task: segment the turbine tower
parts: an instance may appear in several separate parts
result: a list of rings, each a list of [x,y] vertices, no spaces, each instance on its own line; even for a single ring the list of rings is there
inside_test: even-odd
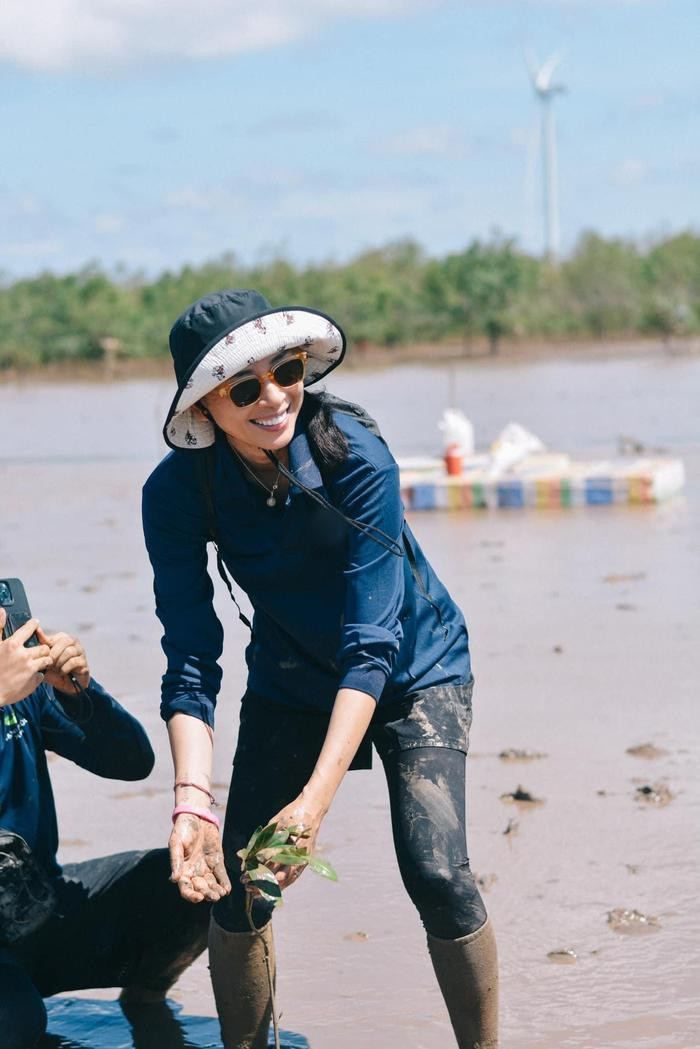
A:
[[[551,56],[540,66],[532,52],[526,52],[525,56],[533,87],[541,107],[541,129],[540,134],[542,153],[544,240],[546,256],[553,262],[557,261],[559,254],[560,231],[559,226],[558,178],[555,129],[552,102],[555,95],[567,90],[562,84],[552,84],[552,76],[562,57],[559,52]]]

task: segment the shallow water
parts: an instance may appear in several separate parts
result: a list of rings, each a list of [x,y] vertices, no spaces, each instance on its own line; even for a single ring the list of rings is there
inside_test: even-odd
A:
[[[472,418],[482,447],[513,419],[541,435],[552,449],[599,457],[613,453],[620,432],[685,457],[689,481],[684,495],[659,507],[414,514],[410,523],[468,617],[477,682],[469,785],[470,851],[474,868],[488,886],[485,899],[497,930],[502,970],[503,1046],[512,1049],[694,1049],[700,1045],[700,915],[696,904],[700,813],[700,723],[697,715],[700,618],[700,435],[697,418],[700,358],[658,358],[466,365],[341,374],[328,387],[367,406],[398,454],[430,453],[440,448],[436,422],[449,397]],[[45,386],[0,386],[4,452],[0,480],[4,495],[0,558],[3,573],[23,577],[34,609],[48,625],[77,632],[86,645],[94,673],[144,721],[157,751],[156,771],[144,786],[99,780],[58,759],[52,765],[61,825],[63,860],[166,843],[171,795],[171,765],[157,706],[161,661],[148,566],[140,541],[139,486],[163,450],[159,430],[173,391],[165,381]],[[305,875],[275,919],[279,949],[279,994],[284,1024],[305,1035],[313,1049],[446,1049],[453,1041],[432,976],[419,923],[402,889],[391,847],[388,808],[381,769],[349,776],[324,824],[323,849],[341,874],[339,886]],[[225,678],[218,714],[215,778],[223,795],[233,749],[245,636],[217,582],[217,606],[226,626]],[[187,1017],[214,1013],[205,964],[200,959],[173,990]],[[622,936],[607,925],[607,912],[619,907],[659,918],[654,936]],[[639,804],[637,787],[665,781],[676,798],[664,807]],[[519,785],[546,803],[518,811],[500,799]],[[548,757],[524,764],[500,761],[497,754],[507,747],[532,749]],[[666,752],[651,760],[628,754],[627,749],[648,742]],[[575,950],[575,963],[556,965],[546,955],[556,950]],[[115,996],[108,992],[86,992],[90,999]],[[503,834],[512,817],[518,833]]]

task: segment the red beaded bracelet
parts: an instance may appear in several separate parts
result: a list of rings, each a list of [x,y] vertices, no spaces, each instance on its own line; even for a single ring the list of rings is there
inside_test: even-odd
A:
[[[195,789],[206,795],[210,801],[212,805],[217,805],[215,797],[211,791],[204,787],[192,782],[179,781],[174,783],[174,789],[182,787],[190,787]]]

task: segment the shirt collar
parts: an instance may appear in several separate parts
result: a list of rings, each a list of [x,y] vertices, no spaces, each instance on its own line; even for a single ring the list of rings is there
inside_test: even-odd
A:
[[[229,445],[225,433],[215,426],[216,444],[216,472],[219,476],[215,480],[223,483],[223,490],[233,493],[238,497],[242,497],[247,501],[252,502],[254,498],[251,486],[246,480],[239,461]]]
[[[317,465],[312,456],[307,436],[299,419],[297,419],[295,433],[289,445],[289,468],[296,478],[307,488],[318,489],[323,487],[323,480]]]
[[[323,488],[323,480],[320,472],[312,456],[307,436],[299,419],[297,420],[294,434],[288,447],[290,472],[307,488],[318,489]],[[229,447],[224,434],[217,427],[217,444],[220,460],[224,465],[229,483],[233,478],[242,492],[249,496],[250,490],[240,469],[231,470],[231,464],[236,461],[234,454]],[[294,486],[296,493],[302,490]]]

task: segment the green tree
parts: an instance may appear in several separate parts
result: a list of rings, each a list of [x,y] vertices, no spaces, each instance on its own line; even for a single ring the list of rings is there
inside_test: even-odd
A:
[[[689,231],[643,245],[590,233],[581,237],[570,257],[556,267],[518,251],[511,240],[496,237],[490,242],[473,241],[464,251],[429,260],[415,241],[403,240],[365,252],[343,264],[332,261],[299,267],[278,256],[244,268],[231,253],[198,267],[188,266],[151,278],[119,271],[109,275],[95,263],[62,277],[47,272],[0,286],[0,368],[34,366],[49,361],[168,356],[168,333],[175,318],[197,297],[227,287],[259,287],[275,305],[308,303],[338,318],[355,348],[485,336],[493,354],[504,335],[554,337],[608,336],[651,332],[669,336],[700,331],[700,236]]]
[[[664,240],[652,247],[642,264],[642,275],[644,302],[642,322],[643,329],[667,336],[700,330],[700,238],[687,232]]]
[[[491,354],[497,353],[500,339],[514,329],[515,321],[512,308],[517,293],[525,281],[529,271],[516,251],[513,240],[497,239],[490,243],[473,242],[463,253],[448,255],[444,260],[435,260],[428,266],[425,277],[425,291],[434,316],[438,319],[438,333],[454,333],[461,330],[468,338],[479,333],[487,337]]]
[[[577,326],[581,331],[600,337],[638,330],[641,313],[641,274],[640,257],[637,247],[631,242],[619,239],[606,240],[594,233],[586,233],[580,239],[571,257],[562,264],[562,275],[572,315],[578,322]]]

